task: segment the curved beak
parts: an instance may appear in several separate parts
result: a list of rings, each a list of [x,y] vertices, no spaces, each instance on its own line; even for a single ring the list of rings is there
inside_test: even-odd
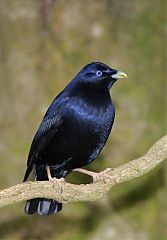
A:
[[[126,78],[128,77],[126,73],[123,72],[118,70],[117,73],[112,75],[111,77],[115,79]]]

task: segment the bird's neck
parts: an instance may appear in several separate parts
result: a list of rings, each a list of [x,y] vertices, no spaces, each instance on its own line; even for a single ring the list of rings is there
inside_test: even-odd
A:
[[[100,87],[95,87],[88,84],[79,84],[73,89],[72,94],[73,96],[84,99],[85,102],[95,105],[99,105],[98,106],[110,104],[111,100],[110,93],[108,88],[104,86]]]

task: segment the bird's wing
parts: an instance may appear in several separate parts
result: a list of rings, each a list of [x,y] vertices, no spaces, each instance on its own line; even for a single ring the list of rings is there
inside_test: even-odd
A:
[[[67,102],[68,102],[69,98],[65,98],[59,102],[57,102],[57,106],[54,107],[54,109],[53,109],[53,105],[55,105],[55,102],[52,103],[38,129],[37,133],[36,133],[31,146],[28,158],[27,165],[27,169],[23,181],[26,181],[34,166],[39,160],[40,162],[40,156],[43,151],[45,151],[46,148],[50,143],[63,122],[63,108]]]
[[[60,115],[56,116],[51,119],[43,120],[33,140],[30,150],[27,163],[27,169],[25,174],[24,181],[26,181],[34,166],[39,160],[40,162],[40,156],[41,154],[46,148],[52,140],[62,123],[64,121],[58,116]]]

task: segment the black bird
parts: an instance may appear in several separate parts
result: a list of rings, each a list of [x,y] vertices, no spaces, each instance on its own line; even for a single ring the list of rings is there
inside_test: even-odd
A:
[[[110,133],[114,121],[115,109],[110,96],[109,90],[119,78],[128,77],[125,73],[111,68],[103,63],[97,62],[92,62],[84,67],[65,88],[52,102],[45,115],[33,140],[30,150],[27,163],[27,168],[24,179],[25,182],[34,168],[35,170],[35,178],[37,181],[48,180],[52,177],[59,179],[66,177],[69,173],[75,169],[83,167],[95,160],[102,149]],[[25,205],[25,213],[29,214],[50,215],[59,212],[62,208],[62,204],[55,201],[56,200],[41,198],[35,198],[27,201]]]

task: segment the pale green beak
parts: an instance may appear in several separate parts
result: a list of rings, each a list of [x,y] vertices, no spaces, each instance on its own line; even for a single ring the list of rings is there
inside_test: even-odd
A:
[[[128,77],[127,74],[121,71],[117,71],[117,73],[112,75],[112,78],[117,79],[123,78],[127,78]]]

